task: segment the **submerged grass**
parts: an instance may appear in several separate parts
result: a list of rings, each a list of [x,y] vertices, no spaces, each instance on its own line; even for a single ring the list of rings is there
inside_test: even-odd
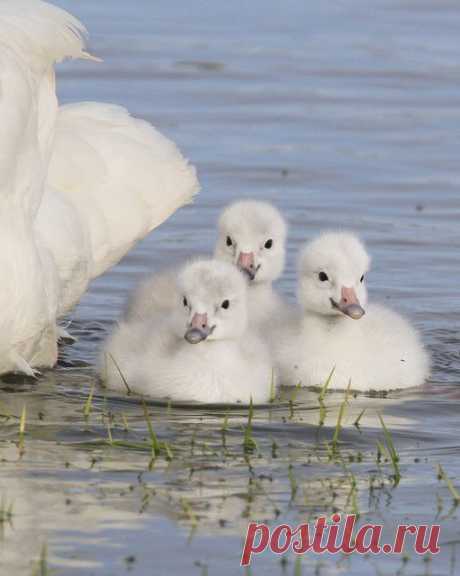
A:
[[[221,429],[221,433],[222,443],[223,448],[226,449],[227,445],[227,439],[226,441],[227,435],[229,416],[229,411],[227,410],[225,414]]]
[[[125,432],[129,432],[129,425],[125,414],[123,413],[122,412],[121,416],[123,424],[123,427]]]
[[[291,495],[291,501],[293,501],[294,500],[298,490],[298,484],[294,474],[294,469],[292,465],[293,464],[289,464],[288,472],[288,476],[290,485]]]
[[[107,421],[107,429],[108,439],[108,443],[112,446],[114,443],[111,430],[111,422],[109,418]]]
[[[40,557],[32,573],[33,576],[50,576],[52,573],[48,565],[48,550],[47,545],[48,544],[44,543],[41,550]]]
[[[243,448],[245,454],[253,453],[257,448],[257,442],[253,439],[252,430],[252,424],[254,412],[253,402],[251,397],[249,407],[247,424],[244,429]]]
[[[4,422],[8,422],[11,419],[18,418],[18,417],[14,415],[5,407],[4,407],[3,403],[0,403],[0,405],[2,412],[0,412],[0,418],[4,419],[6,421]]]
[[[150,443],[152,452],[152,456],[155,457],[159,456],[161,451],[161,447],[156,434],[154,431],[146,403],[143,400],[142,405],[143,405],[144,417],[146,422],[149,435],[150,439]]]
[[[180,504],[185,515],[192,526],[192,527],[196,527],[198,524],[198,519],[189,501],[184,497],[183,496],[180,500]]]
[[[345,396],[343,401],[339,409],[336,426],[332,440],[332,450],[334,454],[337,450],[340,432],[341,431],[343,418],[345,414],[349,399],[349,395],[351,386],[351,379],[345,392]]]
[[[0,525],[10,523],[10,525],[13,518],[13,502],[8,502],[5,496],[2,496],[0,503]]]
[[[358,416],[355,420],[353,424],[359,431],[360,429],[360,422],[363,416],[366,411],[365,407],[360,413]]]
[[[276,387],[275,376],[275,372],[273,368],[272,369],[271,374],[270,393],[270,397],[269,401],[272,405],[275,401],[277,396]]]
[[[442,464],[438,464],[437,468],[438,474],[438,479],[443,480],[446,484],[454,502],[456,506],[460,503],[460,494],[453,484],[451,480],[447,475],[441,465]]]
[[[83,412],[84,418],[87,423],[92,412],[92,405],[94,393],[95,385],[93,384],[91,388],[86,401],[84,405]]]
[[[301,383],[299,382],[294,388],[291,394],[288,402],[289,410],[289,417],[287,417],[291,420],[294,418],[295,404],[296,399],[301,389]]]

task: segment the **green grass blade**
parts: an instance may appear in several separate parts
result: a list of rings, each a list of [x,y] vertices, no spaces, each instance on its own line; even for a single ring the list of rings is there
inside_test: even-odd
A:
[[[20,455],[24,454],[25,448],[24,442],[25,440],[25,433],[26,425],[27,411],[26,406],[24,403],[19,423],[19,436],[18,447]]]
[[[331,382],[336,369],[335,365],[331,371],[328,377],[322,387],[319,394],[319,398],[322,402],[323,401],[327,393],[329,386]]]
[[[152,453],[157,457],[160,453],[160,444],[156,435],[154,431],[148,411],[146,403],[143,400],[142,404],[143,404],[144,415],[148,430],[152,449]]]
[[[269,401],[270,403],[274,403],[276,399],[276,392],[275,377],[274,370],[272,367],[271,376],[270,393],[270,397]]]
[[[386,445],[394,470],[395,474],[395,484],[399,483],[401,476],[399,465],[399,457],[395,448],[391,435],[384,422],[383,418],[381,414],[379,414],[379,417],[385,437]]]
[[[109,356],[117,370],[126,388],[127,392],[128,395],[132,393],[132,392],[124,375],[120,367],[115,359],[112,354],[108,353]]]
[[[85,420],[89,420],[88,419],[91,414],[92,410],[92,406],[94,391],[94,383],[91,388],[88,396],[84,406],[83,412]]]
[[[360,427],[360,422],[362,418],[362,417],[366,411],[366,408],[364,408],[360,413],[356,419],[353,424],[355,427],[359,429]]]
[[[351,379],[346,390],[344,399],[339,409],[337,421],[332,441],[333,452],[336,452],[338,444],[339,435],[342,427],[342,423],[348,404],[349,395],[351,384]]]

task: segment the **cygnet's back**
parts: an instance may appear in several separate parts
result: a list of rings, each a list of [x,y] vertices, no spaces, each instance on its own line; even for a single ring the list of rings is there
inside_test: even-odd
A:
[[[176,289],[178,269],[169,269],[153,275],[140,283],[132,293],[128,299],[123,315],[125,321],[132,322],[146,319],[147,317],[165,313],[173,310],[177,299],[177,293]]]

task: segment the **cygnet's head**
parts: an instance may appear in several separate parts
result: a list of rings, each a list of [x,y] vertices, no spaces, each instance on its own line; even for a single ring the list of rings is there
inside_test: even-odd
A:
[[[370,258],[360,240],[350,233],[325,233],[306,245],[301,253],[299,263],[299,278],[298,293],[299,301],[306,311],[329,316],[345,315],[358,320],[364,315],[367,302],[367,291],[365,283],[365,278],[370,266]]]
[[[186,339],[189,343],[196,344],[205,340],[218,340],[235,339],[243,334],[247,326],[246,283],[240,273],[230,264],[214,260],[198,260],[186,265],[177,277],[178,300],[173,319],[174,328],[178,337]]]
[[[281,214],[274,206],[269,203],[251,200],[237,202],[227,207],[222,213],[219,220],[218,231],[219,235],[215,251],[215,258],[229,262],[240,268],[251,284],[270,283],[279,277],[284,267],[286,234],[287,230],[286,224]]]

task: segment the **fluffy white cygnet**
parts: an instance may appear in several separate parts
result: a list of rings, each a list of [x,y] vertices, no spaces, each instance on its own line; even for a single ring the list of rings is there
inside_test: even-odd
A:
[[[270,356],[261,339],[247,329],[247,292],[245,279],[232,265],[215,260],[199,260],[187,265],[179,271],[175,280],[175,299],[171,308],[166,302],[143,320],[125,321],[117,328],[106,347],[102,369],[102,375],[108,387],[126,392],[128,384],[130,391],[159,399],[169,399],[176,402],[233,403],[263,403],[269,401],[272,389],[273,370]]]
[[[251,326],[264,330],[272,325],[274,320],[286,312],[286,306],[281,298],[273,288],[272,284],[281,274],[284,268],[287,227],[283,217],[277,209],[270,203],[252,200],[236,201],[226,208],[220,216],[218,228],[218,239],[215,251],[215,258],[232,263],[242,271],[248,280],[248,305],[249,321]]]
[[[429,374],[430,361],[416,330],[400,315],[380,305],[367,306],[367,293],[365,278],[370,266],[370,259],[362,243],[351,233],[326,233],[305,246],[301,254],[299,262],[298,297],[303,312],[302,317],[286,328],[277,353],[281,385],[321,386],[325,382],[331,372],[335,368],[329,388],[346,389],[351,379],[351,389],[362,391],[379,391],[407,388],[422,385]]]

